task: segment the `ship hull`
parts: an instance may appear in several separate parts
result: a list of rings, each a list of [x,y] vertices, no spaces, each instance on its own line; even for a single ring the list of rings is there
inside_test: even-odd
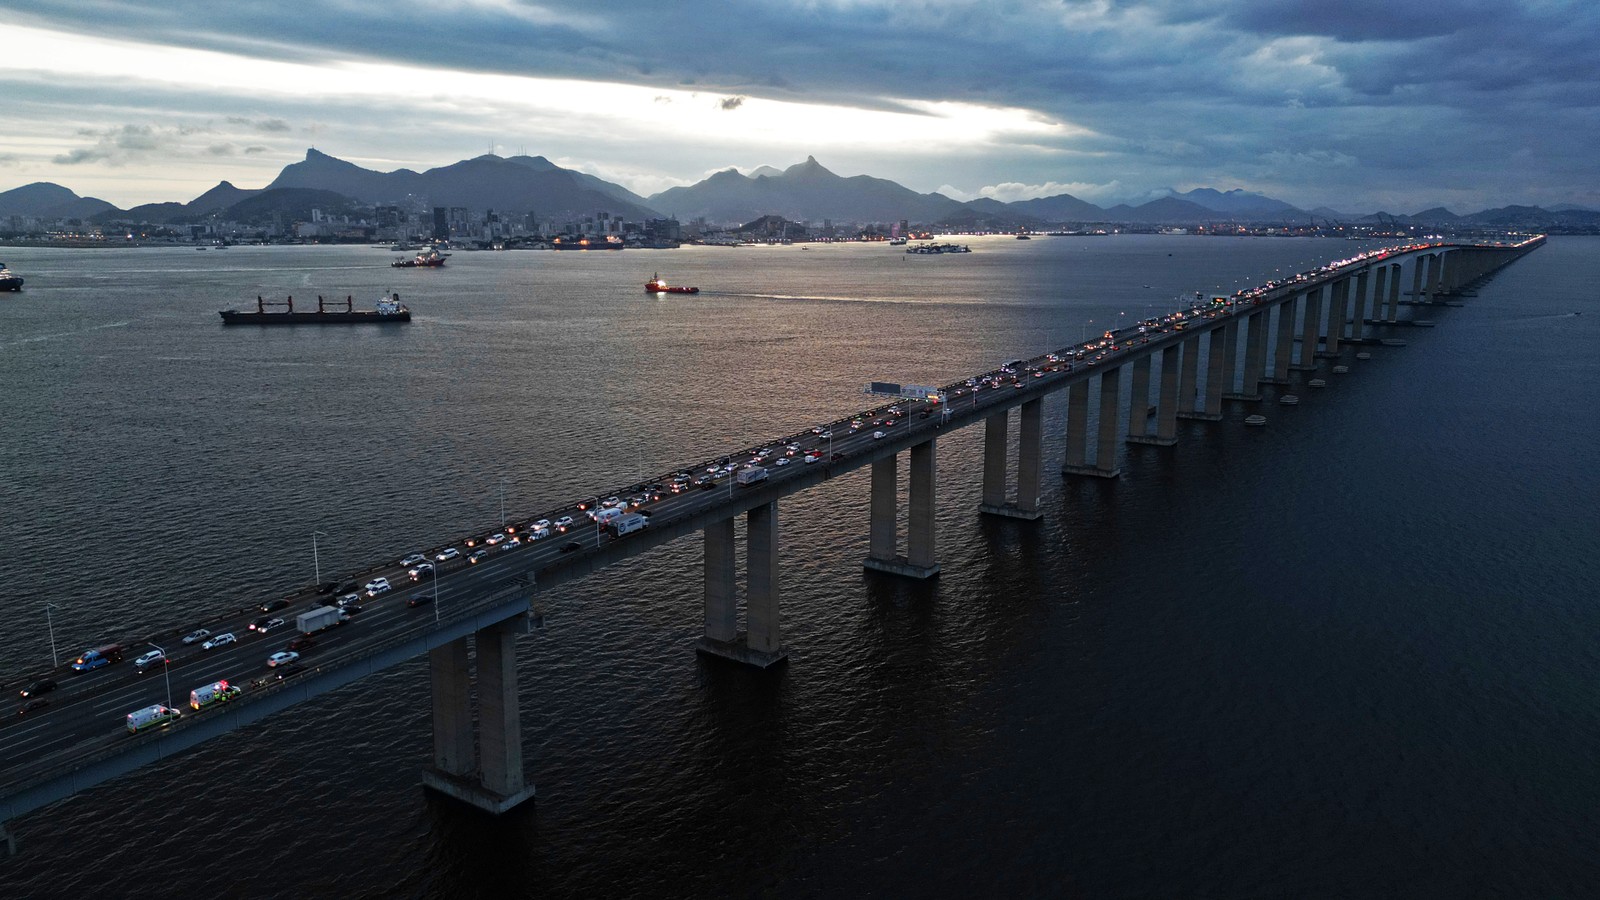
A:
[[[222,309],[219,313],[225,325],[281,325],[304,324],[380,324],[409,322],[411,318],[409,311],[385,314],[373,311],[331,312],[242,312]]]

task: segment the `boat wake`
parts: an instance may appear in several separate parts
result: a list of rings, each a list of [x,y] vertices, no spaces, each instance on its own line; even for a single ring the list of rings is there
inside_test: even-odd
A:
[[[20,346],[28,344],[69,337],[105,329],[125,327],[129,325],[131,321],[125,320],[71,331],[29,336],[1,344],[0,346]]]

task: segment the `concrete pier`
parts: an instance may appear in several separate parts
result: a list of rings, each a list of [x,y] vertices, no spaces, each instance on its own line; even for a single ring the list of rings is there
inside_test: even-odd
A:
[[[1006,502],[1006,489],[1009,413],[1003,410],[987,417],[985,421],[984,458],[981,510],[986,511],[1003,508]]]
[[[1316,354],[1317,358],[1337,359],[1340,355],[1340,346],[1350,286],[1350,278],[1340,278],[1332,284],[1329,294],[1329,314],[1325,342],[1325,349]]]
[[[1349,338],[1352,343],[1361,344],[1365,338],[1365,322],[1366,300],[1373,273],[1371,269],[1363,269],[1357,276],[1354,292],[1354,307],[1350,327]],[[1377,269],[1377,294],[1381,294],[1383,285],[1382,268]]]
[[[779,542],[777,522],[778,509],[776,501],[756,506],[746,511],[746,626],[744,632],[738,632],[738,598],[736,578],[736,527],[732,516],[704,527],[705,560],[705,633],[696,645],[697,652],[765,669],[785,659],[788,652],[782,647],[779,614]]]
[[[1063,474],[1078,472],[1087,468],[1087,449],[1088,435],[1087,431],[1089,388],[1088,379],[1073,383],[1068,389],[1068,416]]]
[[[1289,367],[1291,371],[1309,372],[1317,369],[1316,355],[1320,338],[1322,285],[1305,291],[1305,298],[1300,351],[1297,362]]]
[[[1170,345],[1162,349],[1161,362],[1161,371],[1156,408],[1155,432],[1152,436],[1147,428],[1143,435],[1136,437],[1130,433],[1128,442],[1160,446],[1172,446],[1176,444],[1176,431],[1179,373],[1179,345]]]
[[[1208,365],[1203,414],[1196,417],[1212,421],[1221,420],[1222,399],[1225,393],[1225,387],[1230,386],[1231,380],[1228,376],[1231,371],[1227,348],[1228,340],[1231,336],[1226,327],[1214,327],[1208,333]]]
[[[1198,370],[1200,338],[1197,333],[1185,338],[1181,345],[1182,356],[1177,417],[1186,419],[1197,418],[1196,414],[1201,411],[1197,409]]]
[[[1144,355],[1133,362],[1129,406],[1129,419],[1127,440],[1131,443],[1145,443],[1148,434],[1149,400],[1149,390],[1152,360],[1150,355]]]
[[[1243,373],[1243,380],[1238,392],[1229,398],[1240,401],[1255,402],[1261,399],[1260,384],[1265,375],[1265,368],[1267,344],[1267,322],[1268,310],[1255,310],[1246,317],[1245,358]]]
[[[1043,517],[1039,505],[1043,449],[1043,398],[1026,401],[1020,408],[1019,441],[1016,502],[1006,501],[1004,460],[1005,432],[1003,426],[999,429],[1001,447],[998,491],[992,492],[989,477],[994,435],[994,415],[986,421],[985,468],[984,499],[980,509],[983,513],[1032,521]]]
[[[1073,465],[1070,460],[1062,468],[1062,475],[1085,475],[1104,478],[1115,478],[1120,476],[1120,469],[1116,464],[1117,436],[1119,431],[1120,367],[1103,369],[1100,375],[1099,429],[1095,465]]]
[[[933,438],[912,446],[910,453],[910,487],[907,555],[898,555],[897,454],[874,461],[872,470],[869,557],[862,563],[867,569],[921,579],[937,576],[939,569],[935,554],[936,444]]]
[[[480,629],[474,635],[478,707],[476,765],[472,765],[471,708],[467,701],[468,655],[464,637],[429,652],[434,706],[435,767],[423,770],[423,783],[428,788],[498,816],[535,795],[535,788],[524,781],[515,638],[526,630],[526,620],[508,620]]]
[[[1262,379],[1264,383],[1279,385],[1288,385],[1288,374],[1290,370],[1294,343],[1293,339],[1297,299],[1292,296],[1276,305],[1277,324],[1273,360],[1273,367],[1270,377]]]

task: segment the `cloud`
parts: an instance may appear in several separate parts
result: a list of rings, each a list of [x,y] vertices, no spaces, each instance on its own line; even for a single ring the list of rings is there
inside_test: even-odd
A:
[[[20,163],[20,158],[18,155],[9,153],[0,153],[0,166],[14,165]]]
[[[227,124],[238,125],[256,131],[264,133],[285,133],[293,130],[288,122],[280,118],[256,119],[235,116],[226,118]]]
[[[78,148],[64,154],[60,154],[52,157],[52,162],[57,165],[72,166],[109,159],[112,155],[107,150],[91,148]]]
[[[269,148],[259,145],[252,145],[244,148],[243,153],[248,156],[268,152]]]
[[[236,151],[235,145],[229,143],[222,143],[218,144],[213,144],[207,147],[204,152],[208,155],[217,157],[234,155]]]
[[[737,109],[744,104],[745,98],[741,96],[733,96],[722,99],[719,103],[720,108],[725,111],[729,111]]]

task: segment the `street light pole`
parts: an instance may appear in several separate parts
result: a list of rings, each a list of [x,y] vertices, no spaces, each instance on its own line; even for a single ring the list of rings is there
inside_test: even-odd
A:
[[[319,586],[321,585],[320,574],[320,564],[318,552],[317,539],[318,536],[327,536],[326,533],[314,530],[312,533],[313,541],[314,569],[315,583]]]
[[[435,608],[436,627],[440,622],[439,600],[438,593],[438,567],[436,564],[432,569],[434,592],[434,600],[433,604]]]
[[[500,478],[500,521],[502,530],[505,525],[505,478]]]
[[[53,620],[51,616],[51,610],[58,607],[54,604],[47,601],[45,604],[47,617],[47,625],[49,630],[52,652],[52,657],[53,667],[59,666],[59,662],[53,628]]]
[[[169,709],[172,705],[172,695],[170,685],[169,662],[166,651],[163,648],[152,643],[151,646],[156,650],[161,653],[164,677],[166,686],[167,702]]]

